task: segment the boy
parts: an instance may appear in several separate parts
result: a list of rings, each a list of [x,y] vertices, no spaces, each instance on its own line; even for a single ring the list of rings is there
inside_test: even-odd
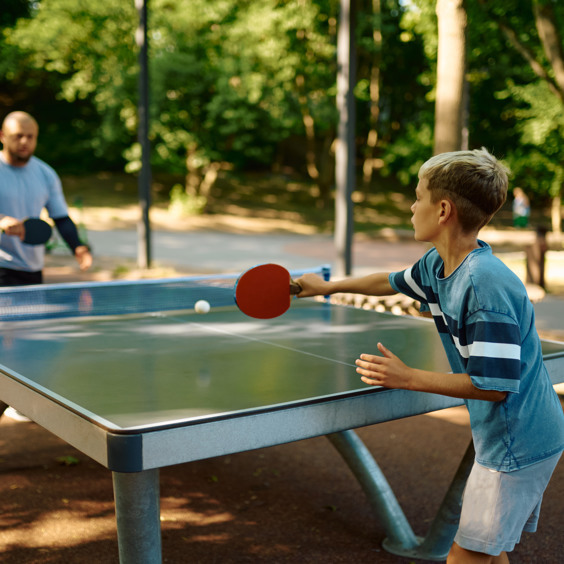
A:
[[[534,326],[534,311],[522,282],[493,255],[490,247],[477,238],[479,230],[486,224],[506,200],[508,182],[507,171],[486,149],[438,154],[421,166],[412,217],[416,240],[430,242],[435,246],[410,268],[402,272],[369,275],[361,278],[327,282],[314,275],[307,275],[298,280],[303,289],[299,297],[346,292],[370,295],[389,295],[400,291],[421,302],[421,309],[432,314],[453,372],[441,374],[408,367],[381,343],[377,344],[380,355],[362,354],[355,364],[363,382],[371,385],[431,392],[464,399],[469,411],[476,458],[465,489],[459,527],[446,563],[509,563],[507,555],[519,541],[522,531],[535,532],[542,496],[564,447],[564,413],[543,364],[540,341]]]

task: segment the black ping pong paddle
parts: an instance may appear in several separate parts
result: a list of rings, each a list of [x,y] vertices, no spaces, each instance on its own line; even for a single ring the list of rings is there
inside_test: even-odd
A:
[[[261,319],[269,319],[280,316],[290,308],[292,296],[301,292],[301,286],[292,280],[288,270],[277,264],[268,263],[256,266],[244,272],[238,279],[235,285],[235,303],[243,313],[251,317]]]
[[[38,245],[46,243],[50,238],[52,234],[52,228],[50,224],[38,218],[29,218],[24,221],[25,234],[23,242],[30,245]]]
[[[52,228],[50,224],[38,218],[28,218],[23,221],[25,235],[22,242],[31,245],[40,245],[45,243],[50,239],[52,232]]]

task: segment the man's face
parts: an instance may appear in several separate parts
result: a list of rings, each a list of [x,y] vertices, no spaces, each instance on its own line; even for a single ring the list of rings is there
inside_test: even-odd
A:
[[[32,121],[26,120],[22,121],[16,120],[9,120],[4,125],[0,135],[0,140],[3,145],[3,153],[8,163],[14,166],[24,166],[33,155],[37,144],[38,129],[36,124]]]

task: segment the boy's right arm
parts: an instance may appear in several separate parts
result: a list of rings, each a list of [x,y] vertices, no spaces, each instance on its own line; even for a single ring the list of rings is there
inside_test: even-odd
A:
[[[328,295],[338,293],[352,293],[375,296],[379,296],[392,295],[397,293],[390,284],[388,279],[389,273],[377,273],[357,278],[346,278],[341,280],[327,281],[315,274],[309,273],[296,280],[302,287],[302,291],[298,295],[299,298],[321,295]]]

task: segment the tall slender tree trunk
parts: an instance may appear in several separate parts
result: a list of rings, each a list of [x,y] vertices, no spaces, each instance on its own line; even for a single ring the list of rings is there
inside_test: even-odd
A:
[[[564,104],[564,51],[562,45],[562,37],[557,26],[553,6],[548,3],[535,1],[533,4],[536,25],[545,54],[550,64],[554,74],[554,81],[558,97]],[[562,174],[556,176],[553,192],[552,212],[551,215],[553,232],[560,237],[562,234]]]
[[[380,72],[382,43],[381,20],[381,0],[372,0],[372,8],[374,19],[373,41],[375,53],[372,61],[370,81],[370,108],[369,123],[370,127],[367,139],[366,146],[365,158],[363,166],[363,184],[366,188],[371,182],[376,161],[376,149],[378,141],[378,123],[380,111]]]
[[[298,100],[300,105],[306,138],[306,162],[308,174],[312,180],[317,181],[319,177],[319,173],[316,160],[315,133],[315,122],[309,110],[307,95],[305,87],[305,78],[302,74],[298,74],[295,79],[298,93]]]
[[[434,144],[434,154],[450,151],[460,150],[462,145],[462,135],[464,100],[464,90],[466,59],[466,29],[467,19],[463,0],[437,0],[436,10],[438,21],[438,54]]]

